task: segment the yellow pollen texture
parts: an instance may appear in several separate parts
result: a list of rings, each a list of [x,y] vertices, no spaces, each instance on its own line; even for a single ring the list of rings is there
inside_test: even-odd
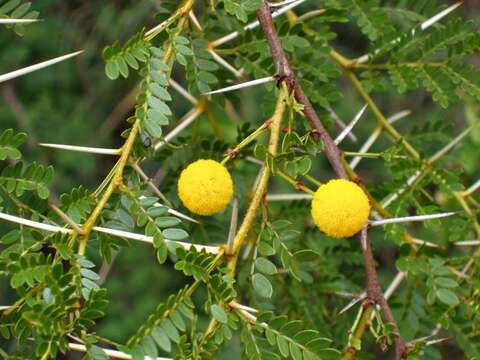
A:
[[[192,163],[183,170],[178,181],[178,193],[181,200],[185,207],[195,214],[207,216],[221,212],[229,203],[233,193],[233,184],[232,179],[227,169],[221,164],[213,160],[203,160],[203,159]]]
[[[314,195],[312,203],[311,214],[314,222],[320,230],[332,237],[339,238],[350,237],[357,233],[367,224],[370,211],[370,203],[362,188],[353,182],[342,179],[334,179],[325,184],[320,186]]]

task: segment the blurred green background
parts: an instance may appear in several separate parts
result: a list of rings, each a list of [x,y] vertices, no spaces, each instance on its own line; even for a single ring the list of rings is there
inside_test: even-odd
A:
[[[37,0],[32,3],[44,21],[27,26],[24,37],[19,37],[4,27],[0,27],[0,74],[84,48],[85,53],[68,61],[0,85],[0,131],[10,127],[29,134],[28,143],[24,148],[25,159],[55,166],[55,180],[52,189],[52,198],[81,184],[94,190],[114,163],[113,158],[61,151],[39,147],[38,142],[46,142],[111,148],[121,144],[120,134],[126,126],[125,119],[129,116],[134,100],[132,92],[139,80],[135,76],[110,82],[104,74],[104,63],[101,56],[103,47],[118,39],[123,42],[143,27],[151,27],[156,24],[152,15],[159,9],[161,1],[71,1]],[[159,267],[151,249],[141,244],[133,244],[120,252],[111,266],[99,263],[100,275],[109,273],[105,283],[111,300],[106,317],[98,323],[96,331],[103,336],[122,343],[136,330],[156,305],[185,284],[186,279],[168,263]],[[425,154],[431,154],[449,140],[429,139],[421,135],[418,129],[429,120],[450,128],[452,137],[464,129],[466,122],[477,121],[479,114],[478,104],[468,101],[443,110],[423,91],[400,96],[391,88],[386,94],[374,96],[378,103],[390,115],[401,110],[411,109],[412,115],[398,123],[398,128],[415,144],[421,144]],[[219,111],[217,119],[223,137],[222,142],[233,146],[237,140],[237,127],[249,122],[251,128],[260,124],[270,105],[263,109],[259,101],[266,93],[261,87],[239,93],[237,109],[240,116],[236,118]],[[467,185],[480,176],[479,158],[480,132],[478,128],[442,162],[452,168],[462,165],[466,171],[463,177]],[[354,26],[342,25],[336,29],[340,35],[334,42],[346,55],[357,56],[365,53],[367,42]],[[344,98],[333,109],[347,123],[363,105],[349,84],[341,82]],[[356,151],[375,126],[373,116],[369,112],[354,131],[360,142],[345,141],[344,150]],[[384,180],[382,166],[377,161],[363,160],[360,173],[367,185]],[[257,171],[255,165],[248,164],[237,171],[236,187],[247,188]],[[202,116],[186,133],[213,136],[209,120]],[[6,279],[0,279],[0,306],[14,301]],[[173,102],[177,117],[171,123],[175,125],[180,117],[189,109],[188,103],[176,94]],[[314,175],[323,181],[333,174],[323,159],[314,165]],[[178,206],[173,178],[169,176],[160,186]],[[475,2],[471,0],[459,11],[467,18],[477,18],[479,10]],[[227,223],[230,211],[206,223],[210,228]],[[152,177],[162,165],[162,155],[158,160],[149,163],[145,170]],[[386,266],[387,274],[393,269],[392,252],[388,248],[379,256],[387,262],[392,261],[391,266]],[[290,188],[279,180],[275,180],[272,192],[290,192]],[[179,151],[174,160],[180,164],[189,157]],[[385,148],[389,143],[384,138],[372,150]],[[239,344],[237,339],[228,354],[238,351]],[[176,71],[174,77],[183,82],[181,72]],[[480,64],[480,58],[471,58],[473,64]],[[298,11],[303,11],[311,7],[308,3]],[[202,241],[202,236],[199,232],[193,236]],[[330,130],[335,134],[339,130],[332,126]],[[219,236],[212,239],[222,241]]]

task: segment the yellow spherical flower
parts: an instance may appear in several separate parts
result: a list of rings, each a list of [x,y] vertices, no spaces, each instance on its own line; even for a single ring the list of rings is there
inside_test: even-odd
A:
[[[328,235],[337,238],[350,237],[358,232],[367,224],[370,211],[370,203],[362,188],[353,182],[342,179],[336,179],[330,181],[326,184],[320,186],[314,195],[312,203],[311,214],[315,224],[317,225],[319,229]]]
[[[213,160],[198,160],[183,170],[178,181],[178,190],[179,196],[184,206],[192,212],[199,215],[212,215],[221,212],[228,205],[233,193],[233,184],[232,179],[227,169],[221,164]]]

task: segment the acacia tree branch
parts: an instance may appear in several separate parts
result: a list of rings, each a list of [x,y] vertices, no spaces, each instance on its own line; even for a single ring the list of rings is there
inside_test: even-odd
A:
[[[227,259],[227,264],[231,276],[234,276],[240,251],[250,231],[254,224],[257,212],[266,194],[271,174],[271,169],[264,163],[260,175],[251,200],[241,225],[227,249],[226,255]],[[281,125],[287,104],[288,92],[287,86],[283,85],[280,90],[277,101],[274,113],[269,121],[270,135],[268,146],[268,152],[275,157],[280,137],[280,131]],[[212,319],[200,342],[202,345],[211,336],[215,333],[219,326],[219,321]],[[228,307],[228,304],[223,304],[224,307]]]
[[[365,261],[365,269],[367,276],[367,299],[374,302],[374,304],[379,305],[387,321],[393,324],[397,335],[395,339],[395,359],[401,359],[404,357],[407,346],[405,342],[399,333],[399,328],[392,311],[385,298],[379,283],[373,255],[370,242],[368,239],[367,227],[364,227],[360,233],[363,256]]]
[[[130,159],[137,136],[140,132],[140,123],[137,118],[131,128],[127,139],[122,147],[120,158],[114,169],[112,178],[109,180],[107,188],[82,227],[83,233],[79,243],[78,252],[79,255],[85,255],[90,233],[95,225],[103,210],[112,195],[123,183],[123,175],[124,169]],[[181,16],[178,22],[178,27],[176,35],[180,34],[186,25],[188,20],[187,16],[194,4],[196,0],[184,0],[181,7],[177,11]],[[163,57],[163,63],[166,64],[171,68],[174,60],[174,47],[173,42],[170,42],[165,50]],[[149,34],[149,41],[155,36]]]
[[[319,138],[323,141],[325,148],[325,155],[338,177],[348,179],[347,172],[343,166],[341,153],[321,122],[312,105],[299,83],[295,74],[291,68],[287,57],[284,51],[280,40],[275,28],[269,5],[265,1],[257,13],[259,22],[271,51],[273,61],[275,65],[279,82],[285,82],[294,93],[296,100],[304,106],[304,114],[307,119]],[[386,301],[379,283],[370,243],[367,234],[367,228],[364,228],[361,233],[362,250],[364,259],[367,279],[367,298],[372,304],[376,304],[380,306],[386,319],[394,324],[398,336],[395,338],[395,359],[401,359],[406,351],[406,346],[405,342],[398,332],[398,326],[391,310]]]
[[[348,178],[347,174],[342,164],[341,153],[328,133],[317,115],[313,106],[301,87],[296,76],[291,68],[287,57],[284,51],[280,40],[276,31],[272,16],[268,4],[264,3],[257,13],[260,24],[272,53],[272,58],[275,65],[278,78],[280,82],[285,82],[294,92],[296,100],[304,106],[304,113],[311,126],[314,130],[317,137],[321,139],[325,147],[325,155],[330,163],[336,174],[340,178]]]
[[[266,193],[268,184],[271,174],[271,169],[264,163],[259,180],[243,221],[233,240],[232,245],[231,253],[226,254],[230,256],[228,263],[229,267],[232,273],[235,271],[236,264],[239,252],[246,239],[248,234],[254,223],[257,211]],[[276,155],[279,140],[281,124],[286,107],[288,92],[286,86],[282,86],[279,94],[275,111],[271,119],[270,128],[271,133],[268,145],[268,151],[272,156]]]
[[[342,360],[353,360],[355,357],[359,349],[359,345],[364,334],[369,329],[371,325],[374,308],[369,300],[365,300],[362,305],[361,312],[359,315],[358,321],[355,322],[350,331],[348,344],[342,356]]]

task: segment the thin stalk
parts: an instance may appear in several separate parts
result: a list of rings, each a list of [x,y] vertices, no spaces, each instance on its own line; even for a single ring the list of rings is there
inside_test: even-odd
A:
[[[69,216],[54,204],[50,203],[49,202],[49,206],[66,224],[71,226],[76,233],[82,234],[82,230],[80,226],[73,221]]]
[[[131,154],[136,137],[139,131],[139,120],[136,120],[122,149],[122,152],[116,168],[111,181],[94,209],[84,224],[82,229],[84,234],[80,240],[78,251],[78,255],[84,255],[85,253],[89,238],[90,233],[111,196],[114,192],[123,182],[123,171]]]
[[[235,270],[238,254],[252,226],[253,226],[257,211],[262,199],[266,193],[267,186],[271,175],[271,170],[266,164],[262,167],[260,178],[249,206],[243,221],[233,241],[231,257],[228,264],[232,274]],[[285,85],[281,87],[274,114],[271,119],[271,123],[270,127],[271,133],[268,147],[268,151],[272,156],[276,155],[279,141],[281,124],[286,107],[286,103],[288,95],[288,91]]]
[[[383,153],[379,153],[361,152],[347,152],[347,151],[343,153],[344,155],[350,157],[355,156],[366,158],[375,159],[383,157],[384,155]],[[392,157],[396,159],[407,159],[407,156],[397,155],[393,155]]]
[[[80,239],[78,251],[78,255],[85,255],[90,233],[114,191],[123,184],[123,171],[129,160],[132,152],[135,141],[140,129],[140,124],[138,118],[134,123],[126,140],[121,150],[121,154],[113,172],[112,177],[102,196],[86,221],[82,229],[84,234]],[[177,11],[181,16],[178,22],[176,34],[174,36],[182,32],[188,20],[188,15],[196,0],[185,0],[182,5]],[[163,63],[171,67],[174,59],[174,47],[171,41],[167,46],[162,59]],[[153,32],[147,36],[151,39],[157,34]]]
[[[276,175],[277,175],[289,183],[296,189],[303,192],[313,195],[314,195],[315,191],[312,190],[308,187],[296,179],[287,174],[282,171],[278,170],[276,170]]]
[[[222,160],[221,164],[224,165],[230,160],[233,158],[235,158],[240,151],[251,143],[264,133],[270,126],[272,122],[272,119],[268,119],[268,120],[264,122],[261,126],[254,131],[245,138],[233,149],[228,151],[228,153],[224,159]]]
[[[148,177],[143,170],[138,164],[137,162],[132,162],[130,165],[147,184],[147,185],[155,195],[156,195],[161,199],[170,207],[172,207],[172,205],[170,202],[162,192],[156,187],[151,178]]]
[[[303,174],[305,175],[301,175],[311,183],[317,186],[318,187],[322,185],[322,183],[311,176],[312,175],[307,174]]]
[[[357,319],[349,332],[348,346],[344,351],[342,358],[342,360],[353,360],[358,351],[359,351],[358,346],[353,344],[361,344],[362,339],[365,332],[367,332],[371,325],[372,321],[371,319],[375,309],[373,305],[368,301],[364,301],[361,308],[361,312],[357,315]]]

